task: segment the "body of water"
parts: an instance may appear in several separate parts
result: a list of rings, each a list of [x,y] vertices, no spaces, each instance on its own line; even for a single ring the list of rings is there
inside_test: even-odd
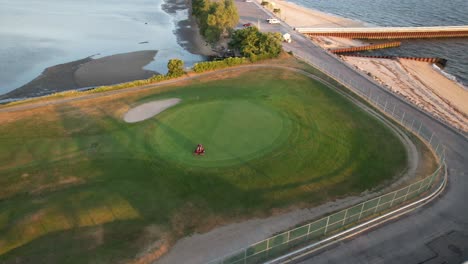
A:
[[[289,0],[292,2],[327,13],[333,14],[352,19],[361,21],[369,25],[382,26],[447,26],[468,25],[468,1],[464,0]],[[366,55],[416,56],[419,57],[440,57],[448,60],[447,67],[443,70],[451,75],[455,76],[458,81],[468,86],[468,38],[459,39],[435,39],[413,40],[404,40],[401,47],[393,49],[374,51]]]
[[[179,10],[175,14],[169,15],[161,9],[162,0],[65,0],[0,0],[0,95],[27,83],[38,76],[47,67],[80,59],[93,55],[97,58],[114,54],[143,50],[159,50],[153,61],[144,68],[165,74],[168,58],[179,58],[184,60],[187,66],[203,59],[200,55],[191,54],[179,45],[175,33],[177,21],[188,19],[188,10]]]

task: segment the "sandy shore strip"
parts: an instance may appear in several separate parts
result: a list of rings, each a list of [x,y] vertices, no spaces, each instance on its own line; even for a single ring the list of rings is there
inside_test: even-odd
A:
[[[67,90],[79,88],[74,79],[74,72],[83,64],[93,60],[89,57],[87,58],[53,66],[47,68],[37,77],[28,83],[3,95],[0,96],[0,99],[18,98],[22,98],[39,96]]]
[[[378,82],[393,92],[401,95],[417,106],[438,118],[445,120],[458,129],[468,132],[468,91],[464,89],[461,85],[445,77],[436,70],[431,63],[400,59],[401,60],[352,57],[342,56],[345,61],[371,76]]]
[[[143,69],[143,67],[153,61],[158,51],[154,50],[145,50],[143,51],[139,51],[108,56],[102,58],[96,59],[81,65],[75,72],[74,77],[76,82],[79,87],[85,87],[116,84],[141,79],[146,79],[158,73]]]
[[[8,93],[0,96],[0,99],[21,98],[36,97],[69,90],[104,85],[108,85],[148,78],[159,73],[142,68],[152,61],[157,53],[156,49],[140,51],[113,55],[95,59],[89,57],[79,60],[46,68],[39,76],[27,84]]]
[[[322,28],[335,27],[365,27],[364,23],[350,19],[329,14],[321,12],[316,10],[310,9],[303,7],[291,2],[283,1],[270,1],[274,8],[278,8],[281,10],[278,16],[289,25],[292,27],[318,27]]]
[[[170,98],[172,99],[160,100],[142,104],[131,109],[124,114],[123,120],[128,123],[134,123],[146,120],[177,104],[181,101],[181,99],[175,98]]]

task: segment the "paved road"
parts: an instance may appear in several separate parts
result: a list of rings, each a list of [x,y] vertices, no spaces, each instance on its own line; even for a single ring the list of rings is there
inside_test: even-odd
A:
[[[314,65],[326,70],[342,82],[375,98],[377,97],[397,105],[396,111],[403,111],[421,121],[424,127],[429,128],[421,132],[430,138],[433,132],[438,141],[445,146],[449,177],[448,186],[444,194],[434,202],[413,212],[397,221],[385,225],[377,229],[373,230],[314,255],[307,257],[299,263],[459,263],[468,259],[468,141],[466,137],[460,134],[398,97],[390,93],[365,76],[357,72],[337,58],[318,47],[286,25],[282,24],[277,26],[276,30],[283,33],[288,32],[292,35],[293,43],[283,45],[286,50],[291,51],[297,56]],[[255,17],[265,19],[270,16],[256,3],[238,3],[242,23],[257,21]],[[261,24],[260,28],[265,31],[274,31],[271,26]],[[243,11],[248,4],[250,9],[247,14]]]

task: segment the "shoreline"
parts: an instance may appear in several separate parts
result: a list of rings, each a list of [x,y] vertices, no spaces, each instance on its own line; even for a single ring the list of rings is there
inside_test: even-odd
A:
[[[158,50],[145,50],[143,46],[142,49],[136,51],[120,53],[116,53],[100,58],[94,59],[90,56],[59,64],[53,65],[43,68],[41,72],[28,82],[12,90],[0,95],[0,103],[15,101],[38,97],[64,91],[89,89],[103,85],[111,85],[148,78],[161,73],[151,70],[144,68],[155,61],[159,62],[160,58],[156,58]],[[171,33],[175,35],[177,43],[186,52],[203,57],[214,55],[214,52],[209,45],[207,46],[199,33],[197,23],[191,15],[190,0],[167,0],[161,2],[160,8],[171,17],[174,29]],[[147,40],[137,44],[148,44]],[[182,12],[188,12],[187,16]],[[177,57],[176,53],[173,57]]]
[[[96,59],[93,59],[92,56],[62,64],[52,66],[47,68],[36,78],[24,85],[0,96],[0,102],[18,99],[22,100],[70,90],[79,90],[104,85],[111,85],[135,80],[148,78],[159,73],[143,69],[146,65],[153,61],[158,51],[154,50],[144,50],[140,51],[116,54]]]
[[[436,117],[444,120],[457,129],[468,132],[468,123],[468,89],[454,78],[449,78],[447,72],[431,63],[405,60],[382,59],[344,56],[338,56],[345,62],[364,73],[369,75],[391,92],[402,95],[409,101]],[[336,27],[347,27],[366,26],[365,24],[351,19],[325,13],[293,3],[285,1],[277,1],[274,7],[282,9],[279,17],[292,27],[328,27],[332,25]],[[371,40],[352,39],[333,37],[323,37],[309,37],[314,43],[324,49],[345,48],[371,44],[379,41]],[[286,14],[295,18],[288,21]]]
[[[192,15],[191,4],[191,0],[165,0],[161,7],[165,12],[175,18],[179,12],[187,12],[187,18],[182,20],[174,20],[175,30],[174,34],[176,35],[178,44],[190,53],[205,56],[211,56],[216,54],[212,49],[210,45],[205,41],[199,32],[199,28],[195,18]]]

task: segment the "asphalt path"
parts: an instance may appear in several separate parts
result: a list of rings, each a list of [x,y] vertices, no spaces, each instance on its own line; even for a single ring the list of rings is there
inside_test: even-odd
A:
[[[466,136],[410,104],[400,97],[389,92],[368,77],[360,73],[331,54],[319,47],[284,23],[277,25],[269,25],[264,21],[271,15],[256,3],[243,3],[239,1],[238,5],[242,23],[250,22],[254,24],[259,24],[262,31],[275,31],[283,33],[289,32],[292,37],[292,43],[283,45],[284,49],[289,51],[310,64],[330,73],[333,77],[353,90],[362,92],[373,98],[379,98],[397,106],[396,110],[411,116],[420,121],[425,128],[422,132],[428,139],[432,137],[445,147],[449,179],[446,191],[435,201],[397,220],[342,242],[322,251],[303,258],[298,263],[428,263],[461,263],[468,260],[468,143]]]

